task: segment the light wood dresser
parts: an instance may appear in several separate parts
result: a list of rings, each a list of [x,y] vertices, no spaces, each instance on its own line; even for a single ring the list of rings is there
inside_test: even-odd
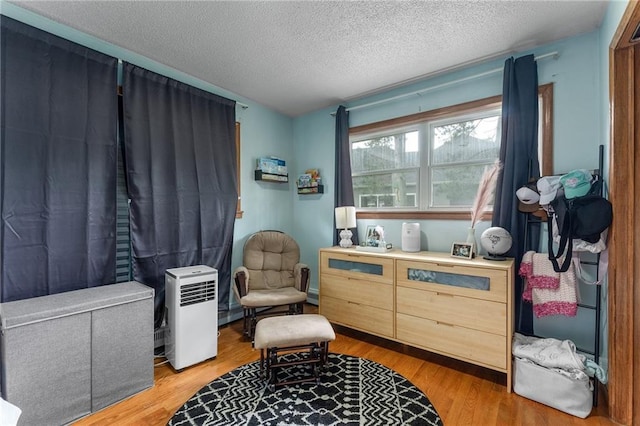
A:
[[[454,258],[447,253],[428,252],[408,253],[395,249],[385,253],[376,253],[333,247],[320,250],[319,287],[320,313],[334,323],[505,373],[507,389],[511,393],[511,348],[513,329],[513,294],[514,260],[491,261],[480,258],[471,260]]]

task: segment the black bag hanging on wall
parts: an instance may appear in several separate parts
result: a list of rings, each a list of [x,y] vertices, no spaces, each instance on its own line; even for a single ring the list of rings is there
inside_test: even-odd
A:
[[[612,204],[600,195],[587,195],[567,200],[563,194],[551,202],[554,214],[548,216],[548,247],[549,259],[553,265],[555,272],[566,272],[571,262],[573,243],[573,238],[578,238],[591,243],[596,243],[599,239],[602,232],[609,227],[612,221]],[[556,218],[560,240],[557,255],[553,250],[553,237],[552,228],[554,215]],[[557,259],[566,251],[565,258],[561,266],[558,263]]]

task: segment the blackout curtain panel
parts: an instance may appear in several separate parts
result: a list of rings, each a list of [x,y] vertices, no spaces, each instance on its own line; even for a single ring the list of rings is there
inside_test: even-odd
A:
[[[235,102],[124,62],[123,82],[124,137],[128,190],[131,201],[130,211],[133,273],[134,279],[155,288],[156,326],[160,325],[164,303],[164,279],[166,269],[203,264],[218,269],[219,291],[219,310],[228,310],[229,292],[231,280],[231,256],[237,199],[235,129]]]
[[[352,181],[350,154],[349,129],[349,114],[344,106],[339,106],[336,113],[335,136],[335,154],[336,158],[335,167],[335,207],[346,206],[354,206],[354,195]],[[338,245],[339,241],[339,230],[336,229],[335,216],[334,218],[334,228],[333,245]],[[359,244],[358,234],[356,229],[352,229],[353,233],[352,240],[355,245]]]
[[[1,51],[0,207],[2,218],[0,241],[1,301],[6,302],[106,284],[115,283],[116,219],[115,194],[116,187],[117,85],[117,60],[1,15]]]
[[[498,178],[495,197],[492,226],[499,226],[508,230],[513,238],[513,244],[508,255],[515,258],[517,272],[524,252],[538,246],[539,228],[537,232],[532,232],[525,248],[525,237],[526,215],[518,211],[518,202],[515,192],[528,181],[529,177],[539,177],[538,144],[538,87],[537,66],[533,54],[516,59],[510,58],[505,61],[503,79],[502,124],[500,158],[504,168]],[[516,308],[516,330],[528,334],[533,334],[532,304],[522,303],[523,281],[516,272],[514,301]]]

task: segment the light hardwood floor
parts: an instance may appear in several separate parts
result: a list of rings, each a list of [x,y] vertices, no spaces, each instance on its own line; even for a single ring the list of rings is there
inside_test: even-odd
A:
[[[426,394],[437,410],[446,426],[469,425],[614,425],[608,418],[605,404],[602,400],[587,419],[581,419],[524,398],[514,393],[507,394],[505,384],[506,376],[497,372],[416,349],[341,327],[335,327],[337,338],[330,346],[330,351],[370,359],[391,368],[406,377]],[[95,425],[165,425],[177,409],[196,392],[209,382],[239,366],[259,359],[259,351],[252,349],[251,343],[243,337],[241,320],[221,327],[218,343],[218,354],[216,358],[187,368],[178,374],[166,363],[155,368],[155,383],[154,387],[74,423],[78,426]],[[307,305],[304,313],[317,313],[317,306]]]

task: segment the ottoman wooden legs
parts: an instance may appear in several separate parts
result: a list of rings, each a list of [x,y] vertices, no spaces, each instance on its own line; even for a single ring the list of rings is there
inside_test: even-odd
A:
[[[328,360],[328,352],[329,342],[335,340],[335,334],[331,325],[325,317],[317,314],[301,314],[301,315],[266,318],[259,321],[255,330],[254,347],[261,350],[260,367],[260,375],[267,380],[270,387],[313,381],[319,382],[321,371]],[[290,374],[290,378],[282,381],[278,380],[278,370],[287,367],[294,367],[296,366],[308,366],[311,370],[311,374],[296,376]]]
[[[260,370],[261,377],[267,380],[268,384],[272,388],[279,386],[315,381],[316,383],[320,383],[320,374],[328,360],[328,352],[329,342],[316,342],[312,344],[281,348],[275,347],[265,349],[261,349]],[[297,366],[300,365],[309,367],[311,371],[309,374],[302,376],[292,376],[287,380],[278,380],[278,370],[281,368]],[[287,354],[296,354],[285,357],[282,356]]]

